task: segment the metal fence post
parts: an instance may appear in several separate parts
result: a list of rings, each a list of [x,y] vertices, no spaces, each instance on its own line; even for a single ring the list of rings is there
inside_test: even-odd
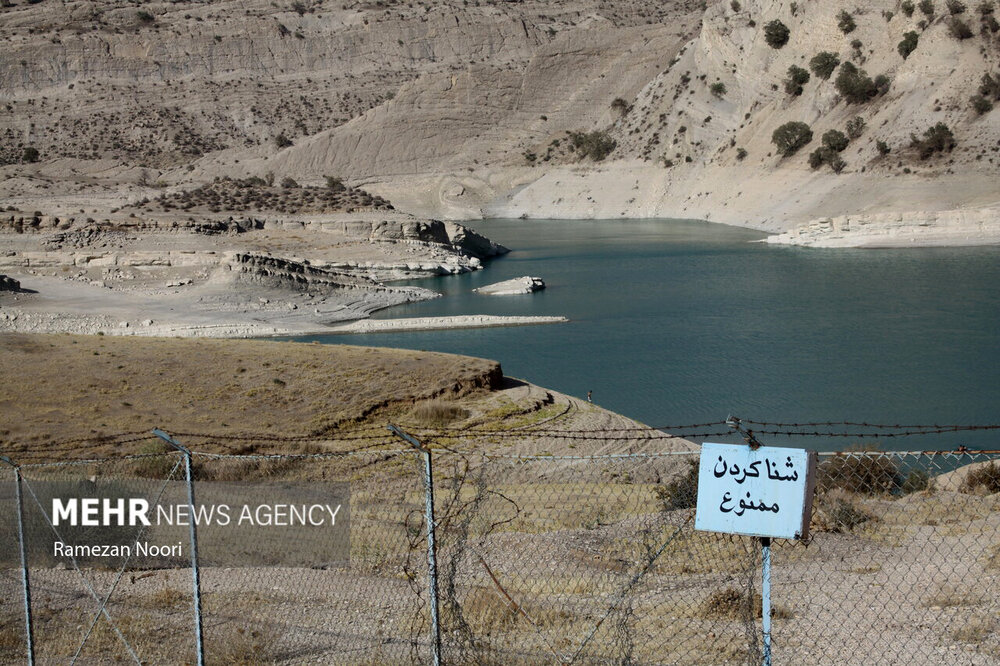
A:
[[[433,476],[431,451],[415,438],[409,435],[394,425],[388,425],[389,430],[421,452],[424,462],[425,506],[427,530],[428,568],[428,580],[431,616],[431,631],[432,663],[436,666],[441,666],[441,636],[440,631],[438,589],[435,534],[436,528],[434,513]]]
[[[771,644],[771,537],[761,537],[760,542],[762,549],[762,624],[763,646],[763,666],[772,666]]]
[[[18,530],[18,536],[21,564],[25,625],[25,633],[27,665],[34,666],[34,651],[33,628],[31,605],[31,591],[25,538],[22,487],[22,478],[20,467],[9,458],[0,455],[0,460],[10,465],[14,469]]]
[[[154,429],[153,434],[162,439],[182,453],[185,460],[185,470],[188,501],[191,511],[190,532],[191,562],[193,586],[197,661],[198,666],[204,666],[204,653],[201,593],[196,520],[195,498],[193,485],[191,461],[191,451],[160,429]]]

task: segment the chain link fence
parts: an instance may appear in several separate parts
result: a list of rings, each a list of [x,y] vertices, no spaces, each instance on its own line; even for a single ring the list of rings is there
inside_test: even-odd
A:
[[[453,435],[422,438],[428,449],[378,447],[292,455],[225,455],[175,450],[66,463],[31,463],[0,471],[0,662],[23,663],[28,652],[23,572],[30,584],[31,651],[37,663],[198,663],[200,646],[206,663],[314,663],[381,664],[432,663],[436,652],[445,664],[761,664],[761,545],[755,538],[695,531],[698,451],[679,451],[577,456],[487,454],[482,437]],[[775,664],[1000,664],[1000,466],[995,452],[909,453],[848,451],[820,456],[809,540],[772,543],[772,655]],[[181,520],[122,526],[57,524],[52,498],[143,499],[156,513],[176,511],[188,503],[187,461],[196,508],[230,506],[230,525],[200,518],[196,527],[197,557],[192,557],[191,528]],[[55,541],[71,545],[179,545],[156,556],[69,556],[52,552]],[[341,531],[282,526],[278,507],[337,507]],[[433,461],[435,579],[429,575],[424,453]],[[251,524],[235,529],[238,507],[250,507]],[[206,438],[201,448],[219,450]],[[21,543],[28,561],[22,572]]]

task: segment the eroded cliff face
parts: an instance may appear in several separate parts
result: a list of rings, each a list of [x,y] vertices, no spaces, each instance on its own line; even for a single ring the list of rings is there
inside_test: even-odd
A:
[[[395,207],[426,217],[459,219],[493,215],[539,217],[694,217],[779,231],[811,219],[848,213],[963,209],[995,205],[1000,157],[1000,111],[972,106],[973,96],[1000,107],[1000,29],[988,3],[973,3],[954,16],[942,1],[932,15],[904,12],[896,0],[874,0],[860,7],[840,0],[826,3],[762,0],[695,2],[556,0],[544,2],[346,2],[181,2],[176,3],[18,1],[0,11],[6,47],[0,58],[0,177],[0,196],[22,212],[90,216],[169,193],[183,193],[222,176],[321,186],[328,175],[388,199]],[[888,81],[876,94],[852,103],[834,83],[845,63]],[[809,159],[829,130],[843,131],[858,118],[863,125],[840,155],[836,172],[827,161],[814,168]],[[807,123],[814,139],[792,156],[779,155],[771,136],[787,122]],[[951,131],[955,147],[923,157],[910,144],[940,122]],[[811,71],[810,60],[827,51],[842,65],[826,80]],[[765,27],[776,20],[788,28],[788,41],[777,49],[765,40]],[[792,66],[810,74],[799,91],[785,87]],[[912,32],[918,46],[904,59],[897,45]],[[587,147],[595,136],[614,148],[598,155]],[[842,11],[856,24],[848,33],[839,26]],[[998,83],[980,90],[986,74]]]

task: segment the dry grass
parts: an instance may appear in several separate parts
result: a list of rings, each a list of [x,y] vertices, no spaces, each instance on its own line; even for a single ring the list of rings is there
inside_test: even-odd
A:
[[[18,450],[44,448],[50,441],[164,427],[177,431],[227,433],[264,431],[287,435],[328,433],[341,424],[354,424],[391,411],[395,404],[410,409],[415,402],[446,396],[462,396],[491,386],[501,375],[492,361],[428,352],[243,340],[198,340],[7,334],[0,337],[0,376],[32,379],[0,384],[0,411],[6,416],[0,432],[0,450],[18,459]],[[110,447],[89,450],[91,456],[123,452]],[[282,451],[298,451],[291,444]]]
[[[751,611],[754,618],[761,618],[763,614],[761,598],[757,594],[734,588],[724,588],[711,593],[698,607],[698,616],[707,619],[744,620]],[[790,619],[793,615],[789,610],[779,605],[772,605],[771,617],[781,619]]]
[[[993,634],[997,627],[997,622],[995,618],[989,617],[978,618],[974,617],[967,619],[958,627],[952,631],[951,635],[954,640],[960,642],[977,644],[983,642]]]
[[[458,405],[449,402],[433,400],[418,405],[413,408],[407,417],[407,423],[413,423],[419,426],[435,428],[448,427],[469,417],[470,411]]]
[[[938,609],[943,608],[975,606],[983,603],[982,595],[974,591],[968,589],[952,586],[942,586],[935,592],[922,600],[925,607]]]

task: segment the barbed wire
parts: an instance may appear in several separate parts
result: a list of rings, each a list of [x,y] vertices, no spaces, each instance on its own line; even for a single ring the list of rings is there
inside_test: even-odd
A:
[[[727,424],[726,420],[684,425],[584,428],[560,430],[549,428],[517,430],[409,427],[412,431],[433,442],[435,447],[454,453],[460,453],[441,440],[504,438],[532,439],[543,438],[568,441],[612,442],[617,441],[659,441],[677,439],[691,440],[739,436],[736,429],[693,432],[682,431]],[[1000,430],[999,424],[884,424],[856,421],[838,421],[789,423],[740,419],[740,423],[766,427],[752,430],[755,435],[773,437],[884,439],[966,432],[980,432]],[[209,441],[221,447],[235,447],[235,443],[280,444],[314,444],[336,442],[368,442],[367,445],[335,453],[341,455],[363,452],[398,443],[391,434],[377,431],[382,426],[363,426],[358,428],[329,434],[281,435],[270,433],[219,433],[172,431],[175,437]],[[126,431],[121,433],[94,435],[89,437],[54,440],[23,448],[0,451],[10,456],[34,459],[68,452],[56,450],[72,447],[69,452],[84,453],[105,447],[120,447],[159,440],[148,431]],[[861,431],[820,429],[835,427],[868,429]],[[965,452],[964,447],[957,447],[956,452]]]
[[[741,419],[743,423],[782,428],[827,427],[839,426],[852,427],[862,427],[878,429],[904,429],[908,430],[925,429],[948,429],[993,430],[1000,429],[1000,425],[993,424],[985,425],[917,424],[883,424],[864,422],[838,421],[792,423],[757,421],[749,419]]]

